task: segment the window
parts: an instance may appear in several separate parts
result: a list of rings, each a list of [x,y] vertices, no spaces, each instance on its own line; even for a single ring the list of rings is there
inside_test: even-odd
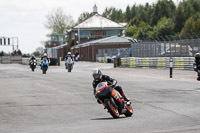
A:
[[[120,34],[120,30],[104,30],[103,32],[103,36],[106,37],[110,36],[119,35]]]

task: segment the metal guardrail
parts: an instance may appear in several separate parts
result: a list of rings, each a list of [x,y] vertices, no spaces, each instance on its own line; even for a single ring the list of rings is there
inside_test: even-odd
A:
[[[5,64],[15,63],[20,64],[22,63],[22,57],[20,56],[0,56],[0,63]]]
[[[169,57],[165,57],[143,58],[131,57],[127,57],[129,58],[120,58],[120,63],[117,62],[117,58],[113,59],[112,60],[112,61],[116,67],[121,67],[138,68],[168,68],[170,67],[169,60],[170,59]],[[173,61],[173,67],[174,69],[189,70],[193,70],[193,65],[195,61],[195,58],[193,57],[172,57]],[[97,57],[97,62],[106,63],[105,57]]]

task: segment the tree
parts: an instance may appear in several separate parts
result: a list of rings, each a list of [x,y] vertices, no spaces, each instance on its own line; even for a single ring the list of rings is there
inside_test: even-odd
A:
[[[65,30],[69,28],[73,25],[74,25],[74,21],[72,17],[73,16],[67,15],[65,15],[65,14],[61,8],[57,8],[57,9],[53,11],[46,16],[47,20],[47,21],[45,25],[46,28],[51,30],[53,34],[54,33],[65,33]]]
[[[154,27],[154,36],[158,36],[173,35],[174,33],[174,27],[175,25],[172,19],[164,17],[159,20],[157,25],[155,26]]]
[[[168,18],[172,16],[173,16],[174,10],[175,12],[176,7],[172,0],[159,0],[155,6],[153,10],[152,18],[151,23],[152,25],[156,25],[159,20],[163,17],[167,17]]]
[[[85,12],[81,13],[81,14],[78,19],[78,23],[80,23],[86,19],[92,16],[94,14],[92,13]]]
[[[194,33],[200,33],[200,13],[196,13],[196,14],[187,19],[185,23],[184,22],[184,26],[181,31],[180,35],[182,36],[186,34],[188,34],[192,35]]]
[[[132,26],[132,25],[128,27],[126,31],[126,36],[131,37],[135,34],[137,33],[137,26],[135,25]]]
[[[127,6],[125,14],[127,22],[128,21],[130,21],[131,15],[130,7],[128,6]]]
[[[44,48],[43,47],[40,47],[36,48],[35,52],[31,53],[34,55],[38,57],[42,55],[44,52]]]

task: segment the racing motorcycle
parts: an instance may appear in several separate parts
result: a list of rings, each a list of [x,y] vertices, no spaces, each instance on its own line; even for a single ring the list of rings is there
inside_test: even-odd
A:
[[[42,60],[41,67],[43,74],[46,74],[47,68],[48,70],[48,64],[49,66],[48,60],[45,58]]]
[[[73,70],[73,65],[74,63],[72,59],[70,58],[72,57],[68,57],[68,58],[65,62],[65,66],[67,70],[68,68],[68,72],[71,72],[72,68]]]
[[[33,72],[36,67],[37,63],[36,59],[32,59],[31,61],[30,59],[30,67]]]
[[[106,82],[101,82],[97,85],[96,89],[96,93],[95,96],[98,100],[98,101],[104,105],[104,109],[107,109],[109,113],[110,113],[113,118],[119,118],[120,115],[123,114],[127,117],[128,117],[132,116],[133,112],[132,105],[131,107],[131,102],[129,101],[123,101],[125,102],[123,110],[125,111],[121,112],[119,107],[118,107],[117,102],[111,95],[112,90],[113,92],[113,86],[115,86],[116,85],[117,81],[116,81],[115,85],[108,85],[108,83]],[[116,91],[115,89],[114,91]]]

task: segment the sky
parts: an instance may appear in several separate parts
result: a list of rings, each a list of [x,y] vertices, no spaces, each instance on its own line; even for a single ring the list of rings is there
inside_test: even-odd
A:
[[[133,6],[131,5],[137,4],[135,5],[144,4],[148,2],[149,4],[156,3],[158,0],[0,0],[0,37],[14,37],[16,45],[18,38],[18,45],[20,50],[24,53],[31,53],[35,51],[37,47],[44,47],[41,42],[50,40],[45,36],[51,32],[51,31],[45,28],[44,24],[47,22],[46,16],[54,10],[58,8],[62,8],[62,9],[66,15],[71,15],[76,23],[81,13],[86,12],[92,12],[94,4],[96,4],[98,8],[98,14],[102,14],[106,7],[114,7],[125,11],[127,5]],[[0,51],[8,52],[12,52],[12,46],[0,46]],[[175,3],[180,0],[174,0]]]

